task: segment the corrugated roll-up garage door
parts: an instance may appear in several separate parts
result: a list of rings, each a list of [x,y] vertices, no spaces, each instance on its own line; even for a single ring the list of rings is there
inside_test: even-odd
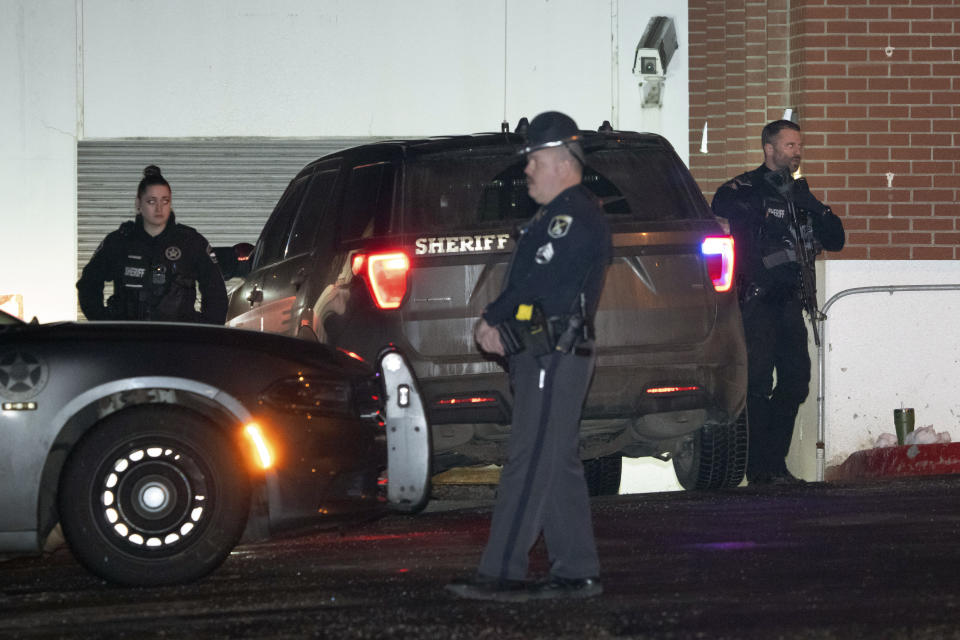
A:
[[[375,140],[368,138],[275,139],[255,138],[164,139],[134,139],[85,140],[78,143],[78,275],[104,237],[135,214],[134,200],[144,167],[150,164],[158,165],[170,184],[177,221],[195,228],[214,246],[225,246],[245,241],[255,243],[261,229],[287,184],[306,163],[338,150]]]
[[[152,138],[87,140],[78,142],[78,275],[104,237],[125,221],[134,218],[136,190],[145,165],[156,164],[171,185],[173,206],[177,221],[195,228],[214,246],[227,246],[242,242],[255,243],[262,227],[290,180],[309,162],[338,150],[375,141],[371,138],[326,138],[310,139],[258,138],[209,138],[167,139]],[[105,295],[111,294],[109,283]]]

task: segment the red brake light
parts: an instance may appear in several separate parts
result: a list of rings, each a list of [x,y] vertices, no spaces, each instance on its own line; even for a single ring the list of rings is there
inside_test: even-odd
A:
[[[706,237],[702,243],[701,249],[705,258],[708,274],[717,292],[725,292],[730,290],[733,284],[734,262],[734,241],[732,236]]]
[[[496,403],[497,399],[494,397],[452,397],[437,400],[435,404],[439,406],[453,406],[460,405],[481,404]]]
[[[348,356],[361,362],[364,362],[364,360],[361,356],[354,352],[341,348],[337,349]]]
[[[351,270],[354,275],[360,275],[362,270],[365,259],[365,254],[357,254],[353,256],[351,266]]]
[[[651,394],[669,394],[685,392],[698,391],[701,389],[697,386],[665,386],[661,387],[653,387],[646,389],[646,393]]]
[[[407,286],[407,276],[410,266],[410,260],[404,252],[394,252],[378,254],[360,255],[353,257],[352,268],[355,274],[365,270],[367,284],[377,306],[382,309],[394,309],[399,307],[405,295]]]

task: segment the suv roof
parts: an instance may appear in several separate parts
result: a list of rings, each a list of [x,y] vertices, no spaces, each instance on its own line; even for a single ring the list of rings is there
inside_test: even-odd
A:
[[[380,149],[398,149],[410,154],[425,154],[488,147],[511,146],[516,148],[518,153],[524,142],[524,136],[515,132],[477,132],[479,133],[417,138],[407,138],[387,139],[346,149],[318,159],[306,165],[300,173],[303,174],[322,161],[331,157],[350,154],[363,154]],[[658,134],[627,131],[596,131],[584,130],[580,132],[585,150],[593,150],[600,146],[625,143],[638,144],[645,144],[673,151],[668,141]]]

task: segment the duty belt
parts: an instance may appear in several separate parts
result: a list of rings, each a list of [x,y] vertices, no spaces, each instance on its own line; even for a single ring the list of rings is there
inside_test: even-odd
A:
[[[508,356],[525,350],[536,356],[542,356],[553,352],[568,353],[574,352],[578,355],[587,355],[575,347],[582,342],[593,339],[593,329],[579,314],[544,317],[538,305],[532,305],[533,309],[529,316],[525,313],[519,315],[526,320],[505,322],[497,327],[501,335],[501,338]]]
[[[797,262],[797,254],[793,249],[785,248],[762,257],[762,261],[765,268],[770,269],[785,263],[793,262]]]

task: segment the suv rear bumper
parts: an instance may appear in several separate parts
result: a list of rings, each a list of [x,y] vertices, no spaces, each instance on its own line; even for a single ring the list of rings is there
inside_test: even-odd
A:
[[[705,362],[701,357],[699,365],[650,365],[651,358],[668,362],[670,353],[660,352],[654,357],[649,353],[632,363],[626,363],[623,356],[615,356],[615,364],[606,363],[602,353],[583,413],[585,453],[603,449],[605,456],[620,452],[626,455],[647,455],[647,450],[659,453],[672,450],[674,442],[695,431],[707,423],[732,423],[745,408],[746,363],[733,359],[720,362]],[[502,460],[502,448],[509,433],[512,400],[507,373],[501,370],[489,373],[422,379],[420,383],[434,435],[433,440],[435,454],[459,453],[475,462],[496,463]],[[696,353],[682,352],[674,361],[691,362]],[[649,393],[650,388],[681,387],[676,392]]]

